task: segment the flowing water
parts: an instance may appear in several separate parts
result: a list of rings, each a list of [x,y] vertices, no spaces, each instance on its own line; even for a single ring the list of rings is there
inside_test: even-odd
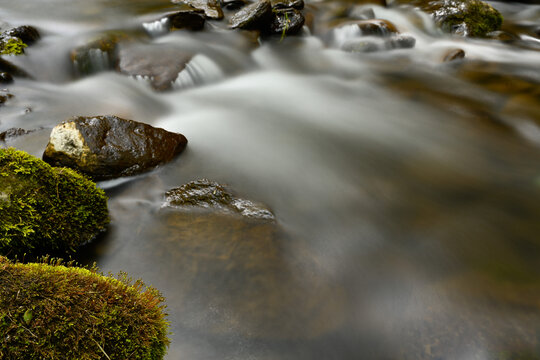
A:
[[[124,271],[156,287],[166,296],[172,333],[168,359],[540,359],[540,39],[540,5],[492,2],[505,16],[505,26],[520,37],[512,42],[455,37],[439,31],[428,16],[410,7],[355,6],[354,14],[372,8],[376,17],[392,21],[401,33],[415,37],[415,48],[363,53],[344,52],[340,45],[361,35],[347,27],[330,31],[330,15],[341,5],[336,2],[308,2],[304,12],[312,14],[318,27],[305,28],[302,36],[271,39],[258,44],[242,32],[228,31],[222,22],[207,22],[205,32],[167,31],[168,22],[155,20],[175,7],[166,0],[0,0],[0,18],[12,25],[31,24],[42,30],[42,39],[18,58],[6,57],[32,74],[32,79],[18,79],[7,88],[16,96],[0,108],[0,132],[12,127],[36,130],[6,143],[41,157],[52,127],[70,116],[113,114],[185,134],[189,147],[175,160],[151,172],[127,179],[99,183],[107,191],[112,222],[107,234],[81,249],[81,262],[96,262],[104,272]],[[98,50],[89,55],[95,71],[82,77],[70,60],[70,51],[107,30],[124,31],[149,52],[188,51],[196,54],[167,92],[152,91],[147,77],[129,77],[110,70],[109,58]],[[224,183],[244,198],[266,203],[276,215],[275,224],[196,212],[178,213],[161,209],[165,191],[201,177]],[[465,60],[442,62],[446,52],[460,48],[466,52]]]

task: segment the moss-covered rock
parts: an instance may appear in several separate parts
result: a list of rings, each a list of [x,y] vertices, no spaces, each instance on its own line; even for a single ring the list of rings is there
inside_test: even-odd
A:
[[[157,290],[145,287],[141,280],[133,283],[125,274],[118,279],[104,276],[94,268],[88,269],[61,265],[57,262],[24,264],[11,262],[0,255],[0,349],[0,358],[7,360],[24,359],[75,359],[79,360],[100,359],[118,360],[133,359],[149,360],[162,359],[168,345],[168,324],[164,317],[162,301],[164,300]]]
[[[431,14],[435,20],[443,30],[465,36],[482,37],[491,32],[499,30],[503,21],[502,15],[494,8],[489,4],[483,1],[477,0],[398,0],[402,3],[410,3]]]
[[[93,182],[73,170],[65,168],[55,168],[28,154],[11,148],[0,150],[0,254],[8,256],[35,256],[47,253],[73,252],[77,246],[88,241],[105,228],[109,221],[106,196]]]
[[[20,55],[24,53],[24,49],[28,46],[20,38],[14,37],[4,36],[0,36],[0,55]]]

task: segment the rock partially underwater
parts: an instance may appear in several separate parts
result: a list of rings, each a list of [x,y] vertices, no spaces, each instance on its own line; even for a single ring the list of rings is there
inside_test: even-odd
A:
[[[142,123],[124,119],[114,116],[97,116],[95,117],[75,117],[57,126],[52,130],[48,145],[43,155],[43,159],[50,164],[75,168],[96,180],[103,180],[133,175],[147,171],[158,165],[169,161],[185,149],[188,140],[181,134],[174,133]]]
[[[93,182],[71,169],[52,167],[46,163],[26,153],[12,149],[0,149],[0,254],[10,256],[37,256],[46,254],[72,252],[80,245],[87,242],[106,228],[109,221],[106,196]]]
[[[222,185],[205,179],[193,181],[171,190],[166,193],[166,200],[164,207],[179,209],[186,209],[190,208],[207,209],[220,213],[237,214],[249,218],[263,220],[274,220],[275,218],[272,212],[262,204],[248,200],[239,198],[234,195]]]
[[[147,288],[139,281],[132,284],[126,276],[117,279],[101,275],[97,270],[63,266],[59,264],[33,263],[28,264],[14,263],[0,256],[0,340],[0,358],[7,360],[32,359],[76,359],[80,360],[101,359],[137,359],[158,360],[163,358],[168,344],[168,324],[165,319],[163,297],[154,288]]]

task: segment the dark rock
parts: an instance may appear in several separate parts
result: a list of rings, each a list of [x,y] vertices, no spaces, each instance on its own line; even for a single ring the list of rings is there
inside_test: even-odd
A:
[[[465,56],[465,51],[461,49],[452,49],[446,53],[443,59],[443,62],[449,62],[451,61],[463,59]]]
[[[184,149],[187,144],[187,139],[181,134],[174,133],[142,123],[124,119],[114,116],[98,116],[94,117],[76,117],[66,121],[53,129],[50,136],[49,142],[43,155],[43,159],[50,164],[75,168],[96,180],[102,180],[133,175],[147,171],[160,164],[170,161]]]
[[[410,4],[420,7],[424,11],[432,15],[435,20],[443,30],[463,36],[482,37],[491,32],[499,30],[502,24],[503,19],[500,13],[488,3],[478,0],[399,0],[399,2]]]
[[[12,94],[6,93],[4,94],[0,94],[0,105],[3,105],[5,102],[14,97]]]
[[[13,82],[13,78],[12,75],[6,72],[1,72],[0,75],[0,83],[3,84],[7,84]]]
[[[303,9],[305,4],[303,0],[271,0],[272,7],[274,10],[285,9],[289,9],[293,8],[298,10],[302,10]]]
[[[305,21],[304,17],[300,11],[292,8],[288,9],[278,10],[273,10],[273,18],[270,27],[270,32],[275,34],[288,35],[292,35],[296,34],[301,30],[303,26]]]
[[[4,59],[0,58],[0,71],[8,73],[14,76],[24,77],[27,78],[31,76],[28,73],[17,66]]]
[[[270,0],[259,0],[259,1],[243,8],[231,17],[230,22],[230,27],[234,29],[235,28],[249,30],[266,30],[271,22],[272,16],[272,8]]]
[[[222,8],[224,8],[228,10],[237,10],[245,6],[246,5],[246,1],[244,0],[221,0],[221,4]]]
[[[271,211],[261,204],[255,203],[249,200],[237,198],[222,185],[205,179],[193,181],[171,190],[166,193],[166,201],[163,207],[178,208],[191,208],[189,207],[212,209],[210,210],[224,213],[239,214],[245,217],[263,220],[274,220],[274,216]]]
[[[182,10],[168,16],[171,26],[176,29],[186,29],[195,31],[204,29],[205,17],[196,10]]]
[[[20,26],[9,30],[3,33],[4,35],[18,38],[28,45],[30,45],[34,43],[40,39],[40,35],[38,30],[34,27],[25,25],[26,26]]]
[[[169,89],[177,77],[180,71],[182,71],[194,55],[191,53],[161,45],[140,45],[136,46],[130,46],[122,47],[118,53],[118,64],[116,68],[121,73],[142,78],[148,80],[155,90],[162,91]]]
[[[172,0],[173,3],[177,4],[181,3],[186,4],[196,9],[202,10],[207,18],[217,20],[222,19],[224,15],[218,0]]]
[[[0,141],[5,141],[11,138],[21,136],[31,132],[20,128],[12,128],[0,133]]]

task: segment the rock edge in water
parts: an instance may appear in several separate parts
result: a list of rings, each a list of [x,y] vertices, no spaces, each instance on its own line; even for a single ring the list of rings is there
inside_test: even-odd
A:
[[[168,336],[168,324],[165,319],[163,298],[157,290],[146,286],[140,281],[134,283],[123,273],[118,279],[100,274],[95,267],[88,269],[62,265],[59,261],[49,261],[26,264],[11,262],[5,257],[0,256],[0,346],[0,358],[7,360],[24,359],[77,359],[81,360],[100,359],[139,359],[158,360],[163,358],[169,343]]]

